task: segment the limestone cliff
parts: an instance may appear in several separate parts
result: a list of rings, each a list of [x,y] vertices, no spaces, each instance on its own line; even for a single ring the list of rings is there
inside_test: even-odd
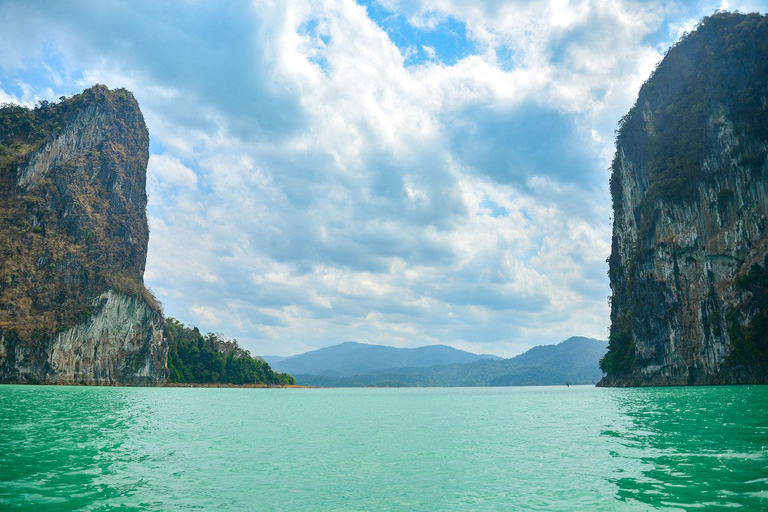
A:
[[[129,92],[97,86],[56,104],[43,102],[34,110],[6,104],[0,111],[0,382],[116,384],[153,384],[166,379],[167,344],[163,336],[163,319],[159,305],[143,285],[148,239],[145,186],[149,136],[137,103]]]
[[[609,263],[611,289],[611,326],[609,352],[600,364],[607,374],[600,385],[670,385],[768,382],[768,233],[765,229],[768,215],[768,17],[722,13],[704,19],[696,29],[671,48],[650,79],[642,86],[637,102],[620,124],[611,181],[614,216],[612,251]]]

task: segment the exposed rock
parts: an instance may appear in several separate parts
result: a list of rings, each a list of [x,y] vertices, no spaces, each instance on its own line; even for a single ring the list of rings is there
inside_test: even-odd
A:
[[[163,336],[163,317],[159,305],[143,285],[148,239],[146,182],[149,136],[137,103],[129,92],[98,86],[56,104],[43,103],[33,110],[7,105],[0,109],[0,320],[0,382],[114,384],[153,384],[166,379],[167,344]]]
[[[143,299],[109,290],[94,300],[93,307],[97,312],[87,320],[40,342],[32,343],[8,343],[4,337],[0,338],[0,357],[3,361],[3,372],[6,381],[25,383],[56,384],[113,384],[152,385],[164,379],[167,356],[167,344],[164,339],[162,317],[152,310]]]
[[[34,188],[51,170],[55,169],[77,157],[95,149],[105,138],[104,128],[109,125],[112,120],[98,104],[91,104],[78,111],[73,120],[68,124],[63,132],[56,136],[30,157],[27,163],[18,168],[18,184],[22,187],[29,189]]]
[[[768,383],[768,329],[761,328],[768,304],[764,280],[768,251],[768,75],[768,18],[758,15],[724,14],[705,18],[697,29],[672,48],[641,90],[636,104],[620,124],[611,181],[614,210],[613,242],[610,260],[611,302],[611,331],[609,351],[601,364],[608,375],[599,384],[606,386]]]

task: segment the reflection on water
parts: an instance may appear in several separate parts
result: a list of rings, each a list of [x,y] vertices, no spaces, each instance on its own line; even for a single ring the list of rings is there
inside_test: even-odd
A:
[[[615,443],[614,457],[626,459],[626,466],[639,469],[612,479],[618,486],[618,498],[625,502],[640,502],[657,507],[672,507],[683,509],[702,507],[744,506],[748,510],[765,510],[768,506],[768,391],[765,386],[724,386],[720,387],[656,388],[616,390],[614,397],[618,410],[630,421],[620,428],[603,431],[602,435]]]

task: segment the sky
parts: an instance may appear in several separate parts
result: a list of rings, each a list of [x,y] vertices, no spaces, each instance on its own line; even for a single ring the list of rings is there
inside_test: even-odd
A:
[[[148,180],[150,239],[145,282],[164,305],[166,316],[236,339],[254,354],[290,355],[350,340],[408,348],[439,343],[470,351],[511,357],[536,345],[556,343],[575,335],[606,339],[609,323],[607,259],[610,252],[611,206],[608,181],[617,121],[630,109],[641,86],[672,43],[717,9],[766,13],[768,1],[366,0],[155,1],[151,0],[0,0],[0,101],[28,105],[75,94],[96,83],[130,89],[140,103],[151,136]]]

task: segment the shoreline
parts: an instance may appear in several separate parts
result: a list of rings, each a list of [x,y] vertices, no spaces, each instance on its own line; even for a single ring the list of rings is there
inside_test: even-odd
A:
[[[152,385],[148,385],[121,383],[95,383],[73,382],[47,382],[43,383],[25,382],[0,382],[0,386],[5,385],[36,386],[66,386],[89,387],[120,387],[143,388],[253,388],[268,389],[287,388],[306,389],[319,389],[323,388],[319,386],[291,385],[270,385],[261,383],[245,384],[217,383],[161,383]]]
[[[291,389],[295,388],[300,389],[319,389],[320,387],[316,386],[294,385],[270,385],[261,383],[245,384],[217,383],[173,383],[169,382],[150,387],[166,387],[179,388],[183,387],[192,388],[262,388],[269,389],[280,388]]]

